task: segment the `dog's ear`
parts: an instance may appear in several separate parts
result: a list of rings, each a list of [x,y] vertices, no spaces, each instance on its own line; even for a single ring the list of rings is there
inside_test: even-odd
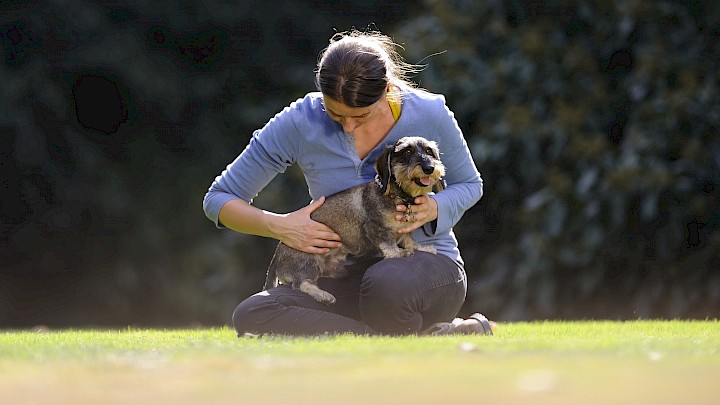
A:
[[[391,154],[392,154],[394,147],[392,146],[387,146],[383,152],[377,160],[375,164],[375,168],[381,182],[382,186],[382,192],[386,195],[389,191],[389,184],[391,180],[392,175],[392,171],[390,165]]]

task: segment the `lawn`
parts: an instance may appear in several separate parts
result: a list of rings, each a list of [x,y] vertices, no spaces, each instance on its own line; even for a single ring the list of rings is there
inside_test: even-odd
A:
[[[524,404],[717,404],[720,381],[720,323],[716,321],[634,321],[626,322],[542,322],[501,324],[495,336],[399,337],[332,336],[313,338],[270,337],[237,339],[230,328],[175,330],[134,329],[114,330],[0,331],[0,404],[214,404]]]

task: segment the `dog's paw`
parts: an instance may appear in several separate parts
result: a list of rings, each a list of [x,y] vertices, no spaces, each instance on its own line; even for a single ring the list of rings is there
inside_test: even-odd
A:
[[[312,297],[317,301],[329,305],[336,303],[336,298],[331,294],[321,289],[313,282],[309,280],[305,280],[299,285],[299,289]]]
[[[331,294],[327,292],[323,291],[319,292],[318,293],[318,294],[313,296],[314,299],[326,305],[331,305],[335,303],[336,302],[336,298]]]
[[[414,255],[414,253],[415,249],[402,249],[401,248],[399,257],[409,257]]]
[[[429,253],[436,254],[437,254],[437,251],[435,247],[434,246],[426,245],[421,245],[417,250]]]
[[[410,256],[412,255],[412,251],[409,251],[405,249],[395,248],[391,249],[387,249],[382,251],[384,259],[396,258],[400,258]]]

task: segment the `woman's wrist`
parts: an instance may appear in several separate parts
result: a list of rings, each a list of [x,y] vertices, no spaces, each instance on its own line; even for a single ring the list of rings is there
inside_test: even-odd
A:
[[[284,221],[288,214],[280,214],[268,211],[263,210],[262,213],[261,220],[263,223],[263,227],[266,231],[266,236],[281,241],[284,235],[283,228]]]

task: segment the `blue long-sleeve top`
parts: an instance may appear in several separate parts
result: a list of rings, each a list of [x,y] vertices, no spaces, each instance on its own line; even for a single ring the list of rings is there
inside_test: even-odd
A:
[[[221,207],[229,201],[238,198],[250,203],[275,176],[294,164],[298,165],[305,177],[310,196],[314,200],[372,180],[375,176],[374,163],[386,146],[405,136],[422,136],[437,143],[441,152],[441,159],[446,168],[446,189],[432,196],[438,204],[438,216],[435,226],[426,225],[411,234],[419,244],[432,244],[438,251],[463,265],[456,238],[452,229],[467,210],[480,200],[483,190],[481,177],[475,165],[466,142],[453,114],[447,107],[443,96],[405,87],[402,97],[402,112],[394,126],[383,141],[363,159],[360,159],[351,137],[343,131],[342,126],[331,119],[324,110],[321,93],[313,92],[289,105],[253,134],[249,143],[242,152],[213,182],[203,200],[203,208],[208,218],[221,228],[218,218]]]

